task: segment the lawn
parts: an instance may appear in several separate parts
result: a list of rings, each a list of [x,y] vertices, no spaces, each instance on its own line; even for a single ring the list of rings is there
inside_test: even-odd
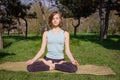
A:
[[[99,41],[99,36],[95,34],[87,34],[79,33],[76,38],[74,38],[72,33],[70,36],[70,44],[71,52],[72,52],[75,59],[77,59],[80,64],[80,65],[91,64],[99,65],[103,66],[107,66],[111,68],[115,73],[116,71],[116,75],[101,76],[89,75],[82,75],[71,73],[73,74],[66,74],[59,72],[52,73],[42,72],[31,73],[29,72],[16,72],[12,71],[0,70],[0,80],[120,80],[120,35],[109,35],[107,40],[106,40],[102,42]],[[2,50],[0,50],[0,63],[8,62],[25,61],[34,57],[38,50],[40,49],[41,45],[41,36],[39,35],[34,35],[29,34],[27,39],[25,39],[21,36],[17,35],[13,35],[9,36],[5,35],[3,36],[4,40],[4,49]],[[66,60],[68,60],[68,59],[65,55]],[[44,53],[43,57],[45,55]]]

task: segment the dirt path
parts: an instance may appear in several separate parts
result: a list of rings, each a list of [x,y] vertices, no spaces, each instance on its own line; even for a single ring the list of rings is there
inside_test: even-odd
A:
[[[81,65],[79,66],[78,67],[78,72],[77,70],[76,74],[86,74],[99,75],[115,75],[116,73],[110,68],[106,66],[102,66],[92,65]],[[26,66],[25,62],[5,62],[7,63],[0,64],[0,70],[4,70],[15,71],[26,71],[27,72],[26,68],[27,64]],[[53,71],[47,71],[50,72],[55,72]]]

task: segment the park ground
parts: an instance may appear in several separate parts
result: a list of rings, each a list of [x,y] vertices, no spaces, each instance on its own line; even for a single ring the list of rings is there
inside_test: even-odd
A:
[[[70,44],[71,52],[72,52],[75,59],[77,59],[80,64],[80,65],[93,64],[103,66],[107,66],[111,68],[116,74],[116,75],[99,76],[93,75],[82,75],[73,73],[71,74],[66,74],[59,72],[51,73],[43,72],[39,72],[35,73],[19,71],[19,72],[3,70],[0,70],[0,80],[120,80],[120,41],[120,35],[108,35],[108,39],[101,42],[99,40],[99,35],[95,34],[87,33],[88,34],[79,33],[78,32],[77,37],[73,37],[73,35],[71,32],[70,37]],[[41,46],[41,35],[37,34],[38,35],[33,34],[29,34],[27,39],[26,39],[20,35],[16,35],[12,34],[11,36],[3,35],[4,49],[2,50],[0,50],[0,63],[11,62],[27,61],[29,59],[33,58]],[[68,59],[65,55],[66,60],[68,60]],[[45,55],[44,53],[43,57]]]

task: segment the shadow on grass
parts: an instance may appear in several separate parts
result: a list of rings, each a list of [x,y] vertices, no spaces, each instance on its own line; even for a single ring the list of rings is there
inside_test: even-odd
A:
[[[14,56],[16,54],[12,53],[0,52],[0,59],[1,59],[7,56]]]
[[[11,45],[13,42],[8,42],[3,44],[5,45],[3,47],[5,48]]]
[[[80,34],[76,36],[78,37],[74,37],[72,33],[71,35],[71,38],[75,38],[79,40],[90,41],[94,43],[99,44],[108,49],[111,49],[120,50],[120,35],[110,35],[107,37],[109,38],[101,42],[99,39],[99,35],[95,34]],[[14,42],[19,42],[17,41],[26,40],[24,41],[29,40],[35,40],[33,41],[38,40],[43,38],[39,35],[29,35],[27,36],[29,37],[25,38],[22,36],[3,36],[4,39],[11,39],[9,38],[16,40]],[[7,41],[9,42],[5,42],[4,47],[9,47],[13,42],[13,41],[11,42]]]
[[[31,40],[35,41],[36,40],[40,40],[42,37],[38,35],[33,35],[29,36],[26,38],[22,36],[17,35],[19,36],[10,36],[6,35],[8,36],[3,36],[4,49],[5,48],[9,47],[11,44],[18,42],[22,40],[27,41],[27,40]]]
[[[16,40],[16,41],[25,40],[37,40],[43,38],[41,36],[37,35],[32,35],[30,36],[29,36],[26,38],[22,36],[3,36],[3,38],[7,39],[12,38]]]
[[[74,38],[85,41],[90,41],[94,43],[99,44],[108,49],[111,49],[120,50],[120,35],[109,35],[107,39],[103,41],[100,41],[99,39],[99,35],[95,34],[90,34],[92,35],[88,34],[89,35],[85,34],[86,35],[82,34],[78,34],[80,35],[77,35],[77,37],[75,37],[72,35],[71,34],[71,38]]]

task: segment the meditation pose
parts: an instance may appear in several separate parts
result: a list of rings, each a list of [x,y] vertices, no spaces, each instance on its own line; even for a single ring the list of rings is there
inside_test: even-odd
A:
[[[50,60],[46,60],[42,58],[41,58],[39,59],[38,60],[38,61],[42,61],[44,63],[49,66],[49,70],[54,70],[55,68],[55,64],[61,64],[67,61],[60,61],[56,63],[52,63],[52,61]]]
[[[30,72],[46,71],[53,70],[57,70],[67,72],[75,72],[77,71],[77,67],[79,64],[74,58],[72,55],[71,50],[70,52],[69,39],[69,34],[66,30],[65,32],[61,27],[62,27],[62,18],[59,12],[57,11],[53,12],[49,17],[49,24],[51,29],[47,31],[44,32],[42,38],[42,42],[40,50],[38,52],[33,59],[28,60],[27,63],[27,70]],[[63,53],[65,47],[65,52],[70,61],[65,61],[64,52]],[[47,45],[47,52],[45,57],[43,58],[41,58],[41,57],[45,51],[46,47]]]

